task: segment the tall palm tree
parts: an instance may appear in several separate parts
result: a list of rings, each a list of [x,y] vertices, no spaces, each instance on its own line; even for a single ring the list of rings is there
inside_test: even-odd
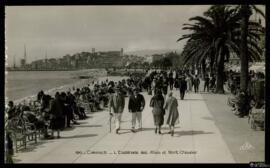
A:
[[[207,10],[204,14],[204,17],[198,16],[188,19],[191,21],[197,21],[193,24],[184,24],[183,30],[191,30],[191,34],[186,34],[181,37],[176,41],[180,41],[184,39],[188,39],[183,51],[182,55],[184,58],[185,63],[201,63],[203,60],[208,59],[210,60],[210,65],[214,66],[217,78],[216,93],[223,93],[224,91],[223,85],[224,81],[224,63],[229,60],[230,55],[233,53],[239,54],[240,35],[240,25],[239,21],[241,18],[241,16],[237,9],[233,8],[229,6],[221,5],[214,5]],[[252,60],[256,60],[260,59],[261,50],[253,40],[259,38],[257,31],[257,24],[249,22],[250,30],[248,34],[249,38],[248,43],[248,53],[250,53]]]
[[[237,10],[238,9],[241,16],[241,36],[240,55],[241,67],[240,84],[240,88],[241,90],[246,92],[247,91],[248,79],[248,66],[249,62],[248,51],[248,44],[247,42],[248,38],[249,24],[249,20],[254,10],[257,14],[258,13],[265,18],[265,16],[263,12],[254,5],[248,5],[247,4],[243,5],[237,6]],[[252,23],[255,24],[257,23]]]

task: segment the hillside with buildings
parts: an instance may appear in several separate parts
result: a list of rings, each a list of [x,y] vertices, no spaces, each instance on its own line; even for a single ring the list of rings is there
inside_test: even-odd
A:
[[[145,66],[147,61],[147,65],[161,60],[166,57],[170,57],[173,64],[173,66],[177,66],[179,62],[179,58],[180,54],[175,50],[174,51],[170,50],[143,50],[131,52],[125,52],[124,54],[124,49],[112,51],[97,51],[93,47],[91,51],[85,51],[73,54],[67,54],[60,58],[47,58],[46,53],[44,59],[35,60],[30,63],[27,63],[27,56],[26,49],[25,47],[24,56],[20,61],[20,66],[13,65],[13,67],[8,67],[7,70],[27,70],[31,71],[31,70],[35,71],[44,70],[76,70],[81,69],[104,68],[127,67],[136,67],[144,64]]]
[[[15,63],[13,67],[9,67],[8,70],[71,70],[82,69],[101,68],[105,68],[120,67],[125,66],[133,62],[138,62],[142,63],[144,60],[143,58],[135,55],[124,55],[124,53],[123,49],[122,49],[118,51],[95,51],[95,47],[94,49],[93,47],[91,52],[84,52],[76,53],[72,55],[68,54],[60,58],[53,58],[47,59],[46,55],[45,57],[46,58],[33,61],[30,63],[26,63],[26,59],[27,55],[25,50],[24,54],[24,58],[20,60],[20,66],[16,66]]]

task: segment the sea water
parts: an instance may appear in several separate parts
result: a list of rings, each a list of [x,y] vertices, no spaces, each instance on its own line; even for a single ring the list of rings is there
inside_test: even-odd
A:
[[[98,70],[94,69],[90,69],[92,70],[69,71],[10,71],[6,72],[5,79],[5,99],[6,101],[13,100],[11,101],[22,99],[28,96],[37,95],[37,93],[41,90],[45,91],[49,91],[54,89],[56,88],[60,88],[66,85],[68,85],[72,86],[72,84],[83,82],[87,83],[87,81],[91,82],[90,81],[89,79],[79,79],[79,75],[84,75],[95,76],[96,74],[101,75],[101,72],[105,72],[103,71]]]

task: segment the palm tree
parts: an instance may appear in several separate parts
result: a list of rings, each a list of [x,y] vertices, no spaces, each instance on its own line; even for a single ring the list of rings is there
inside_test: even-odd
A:
[[[249,19],[252,14],[252,12],[253,10],[261,15],[265,18],[265,16],[263,12],[254,5],[241,5],[236,7],[238,9],[241,16],[241,40],[240,51],[241,69],[240,84],[240,88],[241,90],[246,92],[248,83],[248,65],[249,61],[248,52],[248,44],[247,40],[248,40],[249,23]],[[257,23],[252,23],[255,24],[259,24]]]
[[[241,18],[241,16],[237,9],[233,8],[229,6],[221,5],[214,5],[207,10],[204,14],[204,17],[198,16],[188,19],[191,21],[196,21],[196,24],[184,24],[183,30],[189,30],[193,31],[189,34],[185,34],[176,41],[180,41],[184,39],[188,39],[183,51],[182,55],[184,58],[184,63],[195,64],[201,64],[204,60],[208,59],[210,60],[210,64],[216,73],[217,79],[216,93],[224,93],[224,87],[223,89],[224,79],[224,63],[229,60],[230,55],[234,53],[239,56],[239,45],[241,41],[240,38],[240,25],[239,21]],[[248,53],[250,53],[252,60],[256,60],[260,59],[261,50],[253,40],[259,38],[259,36],[256,29],[250,29],[253,27],[250,27],[248,44]],[[257,29],[258,25],[253,23],[248,23]]]

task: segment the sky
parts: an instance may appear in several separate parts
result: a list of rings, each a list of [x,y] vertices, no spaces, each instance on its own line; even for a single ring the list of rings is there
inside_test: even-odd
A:
[[[186,41],[176,43],[176,40],[188,31],[181,30],[184,23],[189,23],[188,19],[195,16],[202,16],[205,11],[211,6],[207,5],[168,5],[160,6],[157,5],[153,6],[9,6],[5,7],[5,27],[6,55],[8,65],[13,65],[13,57],[17,65],[24,54],[24,45],[26,46],[27,54],[27,64],[34,60],[45,58],[46,51],[48,58],[58,58],[68,54],[73,54],[84,51],[90,52],[93,47],[98,51],[119,50],[123,48],[124,52],[148,49],[176,49],[181,50]],[[263,6],[258,7],[265,11]]]

